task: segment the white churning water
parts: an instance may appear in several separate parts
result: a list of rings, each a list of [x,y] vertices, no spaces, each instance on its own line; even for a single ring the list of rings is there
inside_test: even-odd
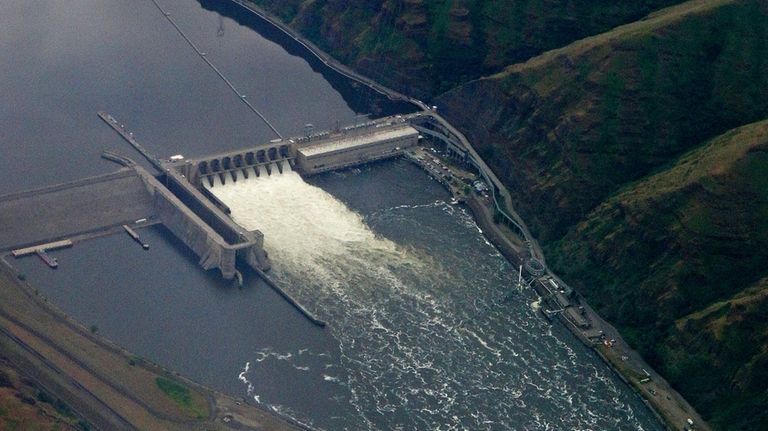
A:
[[[272,407],[327,429],[432,429],[436,430],[489,429],[596,429],[639,430],[656,429],[646,420],[639,420],[627,389],[617,387],[607,369],[552,330],[530,307],[531,297],[510,298],[509,287],[517,273],[478,233],[471,216],[442,201],[411,206],[399,205],[366,215],[378,225],[393,227],[406,236],[423,237],[424,232],[434,232],[422,243],[407,248],[374,233],[364,218],[327,192],[306,182],[289,168],[280,173],[273,166],[272,175],[238,175],[238,180],[207,187],[231,209],[234,220],[247,228],[263,231],[274,274],[286,290],[330,325],[328,329],[339,344],[339,358],[328,359],[322,370],[309,369],[305,351],[275,352],[268,349],[257,352],[238,378],[249,384],[265,380],[258,367],[288,362],[296,372],[319,373],[322,383],[339,389],[338,409],[331,423],[314,423],[307,413],[276,405]]]
[[[260,230],[265,236],[265,246],[277,268],[291,273],[317,277],[334,270],[334,266],[339,265],[342,258],[356,261],[363,256],[354,253],[364,251],[368,254],[398,253],[396,245],[389,241],[378,238],[366,225],[360,215],[349,210],[344,204],[322,189],[307,183],[285,163],[281,174],[275,164],[271,166],[271,176],[263,166],[258,177],[251,173],[247,179],[238,171],[238,181],[233,182],[230,175],[226,184],[222,186],[219,177],[210,189],[216,196],[230,207],[233,219],[247,229]]]

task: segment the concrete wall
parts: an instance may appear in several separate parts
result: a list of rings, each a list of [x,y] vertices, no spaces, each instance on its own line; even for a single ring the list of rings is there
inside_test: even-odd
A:
[[[153,205],[160,221],[176,236],[195,252],[200,259],[200,265],[205,269],[219,269],[225,279],[233,279],[236,274],[236,263],[238,258],[249,265],[261,270],[267,270],[271,267],[263,246],[263,235],[259,232],[250,232],[236,224],[225,214],[203,196],[180,175],[169,170],[165,179],[167,187],[139,166],[134,167],[141,177],[153,199]],[[176,194],[170,190],[176,189]]]
[[[254,168],[260,166],[269,168],[278,164],[288,163],[305,175],[343,168],[402,154],[397,148],[403,149],[418,143],[418,132],[409,125],[410,117],[394,116],[379,119],[333,131],[326,131],[306,136],[292,138],[260,145],[250,148],[226,152],[198,158],[166,163],[167,167],[184,177],[193,187],[200,187],[204,181],[211,181],[215,178],[225,184],[235,180],[236,176],[249,177],[256,174]],[[341,142],[352,140],[367,140],[376,141],[364,143],[352,151],[341,151],[330,149]],[[397,130],[408,130],[412,136],[394,141],[385,138],[377,140],[378,135]],[[321,161],[318,155],[302,155],[302,151],[318,147],[329,147]],[[318,159],[317,164],[310,159]]]
[[[224,278],[230,279],[235,276],[235,269],[236,255],[234,250],[225,248],[225,241],[190,211],[185,211],[178,201],[171,194],[163,193],[157,188],[154,194],[154,204],[159,218],[165,226],[200,258],[199,264],[206,270],[219,268]]]
[[[147,192],[138,174],[132,169],[124,169],[113,173],[39,189],[0,197],[0,250],[8,250],[102,230],[106,228],[133,222],[138,219],[155,217],[156,213],[151,197]]]
[[[0,250],[9,250],[100,231],[124,224],[131,224],[142,218],[158,220],[199,256],[203,269],[219,269],[225,279],[236,277],[236,262],[240,260],[260,270],[269,270],[269,262],[263,247],[263,235],[259,232],[250,232],[234,223],[230,218],[188,184],[180,174],[172,174],[165,185],[140,166],[128,162],[129,167],[110,174],[0,197]]]
[[[197,171],[197,181],[188,181],[197,188],[203,187],[206,183],[212,186],[219,183],[226,184],[237,181],[238,177],[243,178],[249,178],[282,173],[286,165],[290,164],[292,169],[294,165],[294,159],[279,159],[281,160],[272,161],[268,163],[243,167],[206,175]],[[208,196],[209,200],[218,201],[215,197]],[[221,204],[217,204],[221,209]]]
[[[278,161],[291,160],[296,157],[296,146],[288,140],[275,143],[267,144],[248,149],[239,150],[208,156],[202,158],[167,164],[182,175],[195,187],[199,187],[202,180],[210,175],[219,175],[224,183],[232,179],[232,172],[241,171],[246,175],[252,174],[254,166],[266,166]]]

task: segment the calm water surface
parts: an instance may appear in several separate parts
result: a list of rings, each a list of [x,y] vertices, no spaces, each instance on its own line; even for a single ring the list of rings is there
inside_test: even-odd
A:
[[[563,328],[546,324],[531,308],[532,294],[510,289],[515,270],[486,242],[465,210],[446,204],[446,192],[409,163],[398,161],[313,178],[310,185],[288,177],[251,187],[274,195],[274,200],[246,191],[245,206],[277,217],[258,221],[266,228],[279,227],[279,217],[315,214],[294,219],[294,228],[267,235],[276,275],[295,296],[331,324],[325,331],[312,326],[270,289],[251,276],[242,290],[197,267],[196,259],[161,226],[141,232],[153,246],[147,253],[123,235],[97,239],[54,254],[62,264],[55,272],[31,258],[16,262],[40,290],[61,308],[132,351],[223,391],[252,399],[323,429],[588,429],[651,430],[660,429],[637,398]],[[149,0],[35,1],[7,0],[0,3],[0,166],[6,176],[2,194],[114,170],[116,166],[98,159],[105,148],[135,156],[94,113],[107,110],[133,130],[149,149],[162,156],[179,153],[191,156],[251,145],[273,138],[271,132],[182,40]],[[296,55],[296,47],[225,1],[160,0],[183,29],[286,136],[299,133],[307,122],[323,128],[354,121],[356,113],[385,112],[396,108]],[[290,202],[277,203],[293,193],[306,193],[304,211],[286,214]]]
[[[271,131],[254,115],[183,40],[150,0],[93,0],[53,1],[3,0],[0,4],[0,167],[5,179],[2,192],[17,191],[115,170],[115,165],[99,159],[102,150],[115,150],[139,158],[121,139],[95,115],[100,110],[109,112],[131,129],[147,148],[162,157],[180,153],[193,156],[263,143],[275,137]],[[300,135],[308,122],[320,130],[355,121],[356,112],[367,113],[388,107],[370,91],[355,91],[354,86],[327,71],[319,72],[319,66],[290,53],[246,25],[255,25],[252,16],[222,2],[215,3],[227,17],[205,9],[195,0],[158,0],[194,42],[200,46],[248,99],[286,136]],[[265,33],[280,42],[279,34]]]

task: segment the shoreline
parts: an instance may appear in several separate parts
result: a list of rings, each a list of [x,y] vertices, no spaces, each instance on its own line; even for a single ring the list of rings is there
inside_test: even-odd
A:
[[[356,72],[338,61],[330,55],[305,38],[299,33],[268,12],[252,2],[248,0],[230,0],[234,3],[254,14],[286,35],[302,46],[313,56],[322,62],[328,67],[346,78],[368,87],[382,95],[386,96],[391,100],[397,100],[411,103],[421,110],[429,110],[429,106],[418,99],[412,98],[385,86]]]
[[[4,298],[0,303],[0,352],[12,359],[14,366],[41,386],[60,397],[81,417],[101,429],[145,429],[190,430],[256,430],[265,427],[278,430],[312,430],[294,419],[270,410],[247,399],[242,399],[227,395],[196,382],[175,371],[144,358],[138,357],[69,316],[40,294],[7,259],[4,253],[0,258],[0,295]],[[169,379],[187,388],[192,398],[206,405],[207,416],[191,416],[182,408],[162,396],[152,396],[156,379]]]
[[[387,96],[393,100],[407,101],[425,111],[460,140],[469,153],[471,161],[476,164],[486,182],[495,187],[501,196],[504,205],[499,204],[494,193],[494,204],[499,212],[512,223],[519,227],[528,246],[530,255],[542,262],[547,275],[558,281],[562,286],[567,285],[547,267],[545,257],[537,240],[532,235],[522,219],[510,205],[510,193],[482,159],[465,136],[440,115],[432,111],[426,103],[386,87],[353,71],[333,58],[280,20],[248,0],[231,0],[235,3],[250,11],[278,29],[306,48],[309,53],[340,74]],[[592,321],[609,330],[603,332],[611,334],[624,355],[633,359],[633,363],[643,365],[641,370],[653,377],[652,381],[657,388],[644,390],[635,384],[628,372],[619,367],[616,358],[608,357],[585,338],[584,333],[565,318],[563,324],[580,340],[593,349],[604,362],[641,397],[644,403],[667,429],[685,431],[689,429],[686,422],[687,418],[693,418],[696,425],[695,429],[707,431],[711,429],[693,407],[659,374],[648,365],[625,341],[612,325],[604,320],[584,301],[580,297],[580,303],[588,309]],[[521,263],[526,259],[509,246],[510,240],[494,221],[490,211],[485,211],[479,202],[468,203],[473,212],[473,216],[487,238],[508,260]],[[670,406],[663,400],[674,401],[674,405]],[[663,395],[660,400],[656,395]]]
[[[696,430],[709,431],[709,427],[679,393],[673,389],[665,379],[653,370],[638,353],[628,346],[619,333],[610,323],[604,320],[577,294],[576,305],[583,307],[585,315],[592,324],[588,331],[579,327],[561,312],[550,317],[542,311],[542,316],[551,321],[555,318],[587,348],[595,353],[600,360],[640,399],[663,428],[670,430],[686,430],[685,421],[691,417],[697,425]],[[456,199],[467,206],[483,235],[507,261],[515,266],[524,265],[527,260],[525,246],[510,240],[510,234],[503,231],[501,226],[494,221],[493,208],[490,203],[485,203],[473,192],[468,196],[460,196],[451,184],[436,176],[423,161],[414,155],[406,153],[405,160],[416,165],[446,189]],[[542,289],[538,279],[534,277],[528,284],[543,303],[550,300],[553,293]],[[614,340],[615,344],[606,352],[598,339]],[[603,338],[591,338],[587,335],[591,331],[594,335],[598,330]],[[628,365],[632,365],[642,371],[632,370]],[[552,276],[548,269],[543,277]],[[642,382],[647,376],[648,382]],[[681,419],[681,411],[685,417]]]
[[[606,339],[614,340],[615,344],[607,351],[603,350],[604,345],[594,339],[589,338],[586,331],[580,328],[562,313],[549,317],[542,311],[541,316],[551,321],[556,318],[580,342],[597,356],[643,403],[664,429],[687,431],[685,420],[692,418],[697,426],[689,430],[712,431],[698,413],[662,376],[655,372],[638,353],[628,346],[619,333],[610,323],[604,320],[577,294],[577,304],[585,308],[585,312],[593,325],[591,330],[604,334]],[[486,205],[474,192],[469,196],[462,197],[459,201],[467,206],[483,235],[507,261],[516,266],[525,264],[526,259],[521,250],[523,244],[516,245],[493,219],[493,208]],[[458,197],[450,184],[438,178],[421,162],[414,157],[405,157],[405,159],[419,167],[448,190],[455,199]],[[535,277],[529,285],[543,303],[552,294],[538,288],[538,281]],[[643,374],[631,371],[626,364],[631,364],[642,370]],[[646,375],[651,381],[643,383]],[[681,418],[680,412],[684,413],[685,418]],[[669,402],[662,403],[663,399]],[[545,276],[550,275],[548,271]]]
[[[278,20],[246,0],[231,0],[274,26],[303,46],[328,67],[345,77],[366,86],[391,99],[411,103],[423,110],[429,110],[429,105],[383,86],[353,71],[337,61]],[[98,335],[90,334],[83,324],[75,321],[53,305],[37,295],[34,286],[19,280],[17,270],[0,255],[0,276],[7,272],[10,283],[15,285],[45,312],[62,319],[59,324],[105,349],[124,358],[131,358],[130,353],[124,349]],[[465,202],[471,209],[475,220],[482,230],[484,235],[509,262],[521,262],[525,259],[514,246],[509,234],[493,221],[493,208],[488,208],[480,201],[473,197]],[[630,375],[625,375],[626,371],[622,371],[619,363],[615,363],[604,352],[582,339],[582,332],[560,314],[564,325],[583,342],[594,349],[599,357],[639,395],[657,417],[662,418],[653,406],[653,394],[642,392],[643,385],[637,388],[633,385]],[[140,364],[149,368],[156,368],[167,374],[180,379],[186,384],[202,391],[208,391],[214,398],[219,396],[231,398],[181,376],[177,373],[150,362]],[[488,182],[499,187],[502,195],[509,195],[503,185],[483,163],[482,174],[489,178]],[[532,239],[532,254],[544,260],[537,242]],[[466,143],[476,162],[483,162],[459,131],[462,141]],[[255,406],[267,413],[296,424],[291,418],[281,416],[259,406]],[[664,384],[668,385],[665,380],[646,365],[644,369],[649,371]],[[615,329],[592,311],[603,327],[610,327],[617,334]],[[505,203],[504,208],[512,214],[511,219],[523,222]],[[661,419],[662,424],[667,423],[667,428],[682,429],[672,425],[670,419]],[[432,116],[449,126],[448,122],[435,113],[429,112]],[[701,426],[696,429],[708,429],[702,421],[696,420]],[[675,391],[670,388],[664,390],[675,394],[682,399]],[[623,343],[620,334],[612,337]],[[529,233],[524,228],[524,236],[531,238]],[[211,414],[215,416],[217,409],[211,408]],[[551,276],[561,280],[550,272]],[[6,316],[4,311],[0,317]],[[55,339],[48,342],[56,343]],[[636,353],[627,347],[631,352]]]

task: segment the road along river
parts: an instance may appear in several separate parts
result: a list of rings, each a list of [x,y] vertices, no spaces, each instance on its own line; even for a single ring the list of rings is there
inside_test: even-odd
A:
[[[210,189],[233,210],[233,218],[247,228],[263,230],[276,276],[292,294],[330,324],[328,329],[339,344],[337,355],[300,349],[292,351],[261,350],[256,361],[248,361],[241,376],[255,397],[271,402],[258,388],[259,379],[282,363],[300,372],[321,374],[323,386],[335,387],[337,407],[348,406],[323,427],[335,428],[412,429],[655,429],[647,411],[608,370],[567,333],[546,323],[532,310],[533,294],[513,289],[515,270],[484,239],[466,210],[448,204],[446,193],[404,160],[312,178],[311,185],[293,172],[244,179]]]
[[[62,265],[54,272],[32,258],[16,262],[36,287],[57,306],[130,350],[222,391],[254,399],[323,429],[659,429],[640,401],[562,327],[549,325],[532,310],[533,294],[512,289],[515,270],[488,244],[464,209],[449,205],[446,192],[416,168],[401,160],[316,177],[306,182],[292,172],[212,189],[233,208],[235,220],[264,231],[276,276],[293,295],[331,325],[324,330],[313,327],[252,274],[240,290],[197,268],[195,259],[161,227],[141,232],[153,248],[146,253],[124,236],[100,238],[52,254]],[[103,149],[130,151],[94,114],[103,109],[126,121],[150,150],[162,156],[181,153],[192,156],[264,142],[273,134],[183,39],[151,1],[81,0],[69,2],[8,0],[0,3],[0,93],[7,102],[0,106],[0,166],[6,177],[2,194],[115,169],[98,158]],[[299,134],[307,122],[321,129],[355,121],[357,113],[387,112],[386,102],[301,57],[243,11],[185,0],[158,0],[184,32],[284,135]]]

